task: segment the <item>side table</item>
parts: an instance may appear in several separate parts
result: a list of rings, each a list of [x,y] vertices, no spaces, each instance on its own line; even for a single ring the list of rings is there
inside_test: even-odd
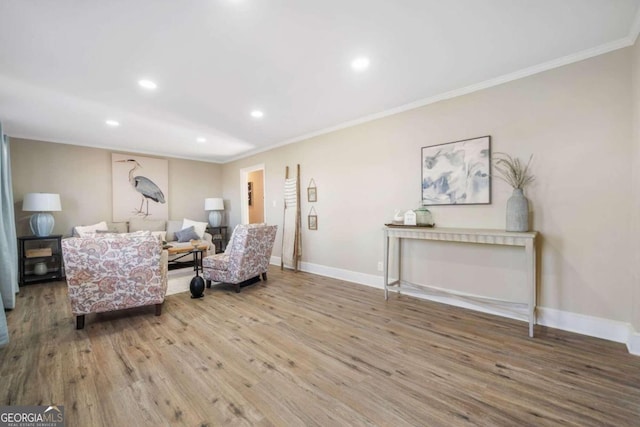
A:
[[[228,226],[221,226],[213,227],[209,225],[206,229],[207,232],[213,236],[212,240],[215,247],[215,253],[220,253],[225,251],[228,240]]]
[[[46,237],[30,236],[22,236],[17,238],[18,242],[19,286],[35,283],[61,280],[65,278],[62,256],[61,243],[62,235],[51,235]]]

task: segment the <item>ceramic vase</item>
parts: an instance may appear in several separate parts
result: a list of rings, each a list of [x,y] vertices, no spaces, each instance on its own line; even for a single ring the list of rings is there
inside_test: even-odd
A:
[[[44,262],[39,262],[34,265],[34,274],[37,275],[43,275],[47,274],[48,270],[47,264]]]
[[[199,276],[196,276],[191,279],[190,286],[191,298],[200,298],[204,296],[203,292],[205,287],[205,282],[203,278]]]
[[[512,196],[507,200],[506,215],[506,231],[525,232],[529,230],[529,211],[528,200],[524,195],[522,189],[514,189]]]

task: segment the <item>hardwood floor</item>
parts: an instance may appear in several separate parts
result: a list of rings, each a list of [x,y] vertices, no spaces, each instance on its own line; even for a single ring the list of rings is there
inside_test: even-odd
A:
[[[538,326],[534,340],[527,337],[527,323],[520,322],[403,296],[384,302],[383,291],[304,273],[283,272],[272,267],[267,284],[257,284],[236,294],[230,286],[207,289],[203,299],[190,299],[188,292],[166,297],[162,316],[154,317],[154,306],[98,315],[87,315],[85,330],[75,330],[64,282],[22,287],[17,308],[7,313],[12,342],[0,351],[0,405],[64,404],[67,426],[246,425],[377,425],[398,426],[515,425],[638,426],[640,421],[640,357],[629,355],[624,345]]]

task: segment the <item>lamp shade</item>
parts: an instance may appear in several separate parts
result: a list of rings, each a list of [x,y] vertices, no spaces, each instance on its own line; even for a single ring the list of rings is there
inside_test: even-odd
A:
[[[222,198],[206,198],[205,201],[204,206],[204,210],[207,211],[215,211],[224,210],[224,203]]]
[[[23,211],[46,212],[57,211],[61,211],[61,203],[59,194],[49,193],[27,193],[24,197],[22,208]]]

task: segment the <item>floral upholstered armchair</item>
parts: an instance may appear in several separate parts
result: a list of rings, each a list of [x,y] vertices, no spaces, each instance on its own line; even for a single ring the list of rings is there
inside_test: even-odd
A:
[[[236,292],[240,292],[240,287],[261,276],[263,280],[267,281],[267,271],[278,226],[269,226],[265,224],[237,225],[224,253],[205,257],[203,261],[203,275],[209,288],[212,281],[234,284],[236,285]]]
[[[167,287],[167,250],[163,251],[159,238],[146,231],[127,234],[99,234],[78,238],[73,237],[62,240],[62,249],[72,313],[77,316],[76,327],[81,330],[84,326],[85,314],[110,311],[155,304],[155,314],[160,315]]]

